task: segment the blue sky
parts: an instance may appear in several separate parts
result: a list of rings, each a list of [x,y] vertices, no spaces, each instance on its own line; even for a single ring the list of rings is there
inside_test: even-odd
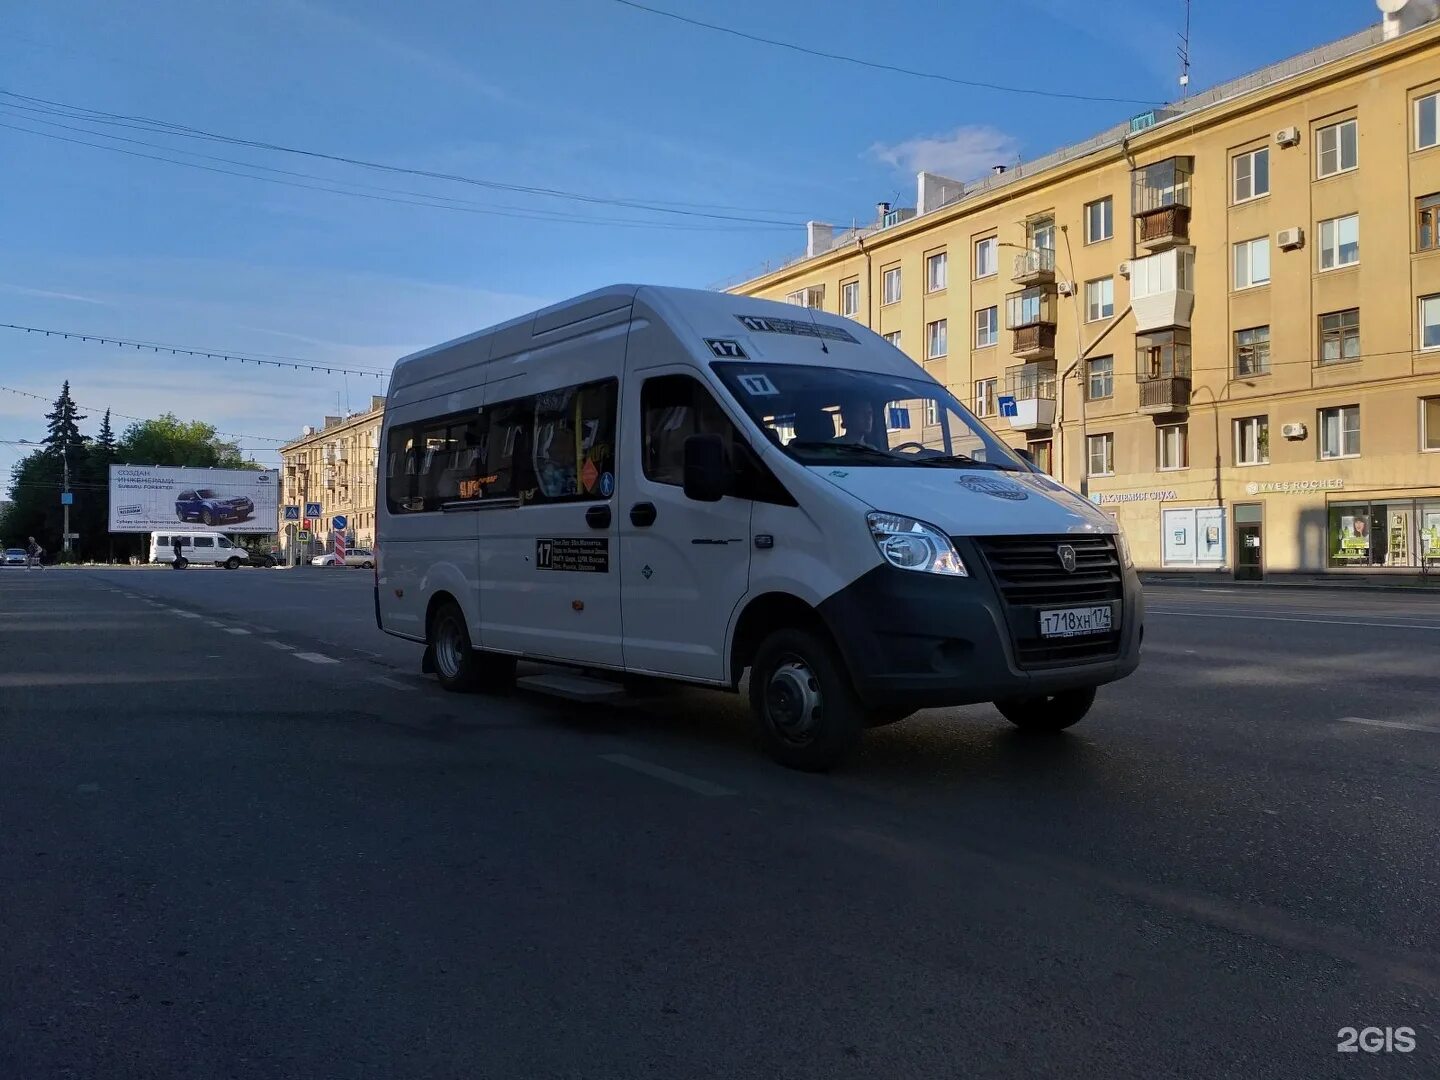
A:
[[[314,191],[135,158],[0,127],[0,321],[377,368],[410,351],[609,282],[635,280],[708,287],[803,248],[803,220],[868,220],[878,199],[912,205],[917,167],[973,178],[998,160],[1032,157],[1126,118],[1141,107],[1015,95],[881,73],[739,40],[602,0],[531,0],[524,4],[359,0],[255,0],[243,4],[166,0],[124,6],[95,0],[0,5],[0,90],[270,142],[487,180],[699,209],[748,221],[660,214],[363,170],[323,161],[137,131],[108,130],[164,146],[308,174],[294,182],[358,184],[467,200],[467,213]],[[646,0],[654,6],[766,36],[957,77],[1097,96],[1161,101],[1175,97],[1181,0],[1005,0],[891,0],[885,5],[833,0]],[[81,403],[142,416],[169,410],[238,433],[286,438],[346,403],[359,410],[383,382],[171,358],[0,331],[0,384],[52,398],[64,377]],[[1359,29],[1379,18],[1371,0],[1199,0],[1192,22],[1193,87],[1198,89]],[[41,434],[41,403],[0,392],[0,470],[24,451],[8,442]],[[54,127],[4,106],[0,122],[93,142],[107,139]],[[473,213],[497,209],[636,221],[626,226]],[[129,143],[134,152],[180,156]]]

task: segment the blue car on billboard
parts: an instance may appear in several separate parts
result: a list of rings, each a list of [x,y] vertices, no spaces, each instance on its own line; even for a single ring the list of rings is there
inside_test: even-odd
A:
[[[223,497],[212,489],[202,488],[180,492],[175,504],[177,517],[182,522],[198,521],[206,525],[246,521],[254,515],[254,503],[248,496]]]

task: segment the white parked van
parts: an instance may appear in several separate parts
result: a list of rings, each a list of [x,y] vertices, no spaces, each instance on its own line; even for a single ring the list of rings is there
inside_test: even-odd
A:
[[[749,696],[763,739],[777,760],[802,769],[828,769],[853,747],[864,728],[900,720],[919,708],[991,701],[1021,728],[1058,731],[1084,716],[1099,685],[1124,677],[1138,666],[1144,606],[1123,537],[1112,519],[1022,461],[923,369],[871,331],[833,314],[712,292],[628,285],[608,288],[403,359],[394,370],[385,416],[376,553],[376,614],[381,630],[428,645],[424,664],[450,690],[513,682],[517,657],[597,671],[639,674],[734,690],[750,670]]]
[[[234,570],[247,562],[249,552],[234,545],[226,537],[210,532],[151,532],[149,562],[171,564],[174,560],[174,540],[179,537],[182,556],[189,564],[222,566]]]

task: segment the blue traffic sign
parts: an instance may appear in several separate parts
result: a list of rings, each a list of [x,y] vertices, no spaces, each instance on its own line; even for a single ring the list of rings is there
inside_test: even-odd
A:
[[[1001,395],[998,399],[998,406],[999,414],[1004,417],[1014,417],[1018,415],[1018,410],[1015,397],[1011,395]]]
[[[304,516],[310,518],[317,518],[322,516],[322,507],[320,502],[307,502],[305,505],[305,511]]]
[[[61,504],[66,506],[74,504],[74,496],[72,492],[61,492]]]
[[[346,516],[342,515],[335,515],[332,519],[332,528],[337,531],[342,532],[346,529],[348,524]]]
[[[299,505],[286,505],[283,509],[285,521],[299,521],[301,517],[300,509]]]

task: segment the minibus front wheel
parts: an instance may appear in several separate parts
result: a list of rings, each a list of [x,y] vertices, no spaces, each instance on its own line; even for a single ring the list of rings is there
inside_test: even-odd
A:
[[[1024,731],[1043,732],[1057,732],[1073,726],[1087,714],[1093,704],[1096,694],[1096,687],[1084,687],[1050,694],[997,700],[994,706],[1013,724]]]
[[[752,667],[749,691],[751,707],[759,725],[762,740],[771,756],[783,765],[805,771],[829,771],[854,749],[866,724],[866,715],[833,645],[818,633],[794,627],[774,631],[760,643]]]
[[[516,666],[515,657],[474,651],[463,613],[457,604],[447,601],[439,605],[431,615],[427,631],[427,671],[432,668],[442,688],[456,692],[470,692],[483,689],[502,693],[514,685]]]

